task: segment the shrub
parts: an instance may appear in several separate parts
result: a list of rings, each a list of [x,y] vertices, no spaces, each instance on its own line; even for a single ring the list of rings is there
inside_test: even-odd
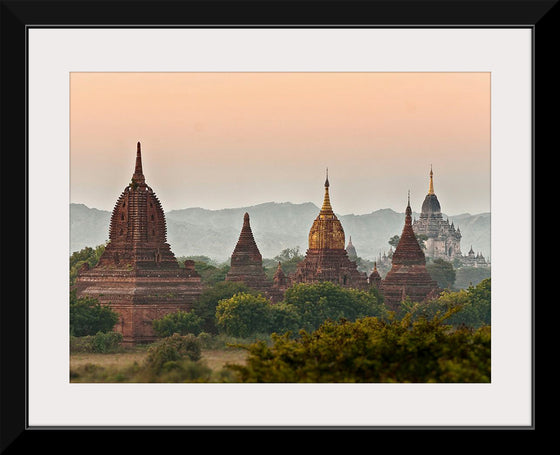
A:
[[[445,313],[449,310],[457,310],[448,318],[447,323],[454,326],[466,325],[470,327],[477,328],[491,324],[491,281],[489,278],[483,280],[475,286],[471,286],[467,289],[462,289],[456,292],[444,291],[437,299],[423,304],[408,302],[403,305],[404,314],[411,314],[413,318],[424,317],[431,317]]]
[[[328,321],[311,333],[303,331],[296,340],[287,335],[273,335],[273,346],[268,346],[263,341],[247,346],[249,354],[246,365],[230,365],[229,368],[238,373],[241,382],[293,383],[298,382],[416,382],[490,382],[490,330],[488,326],[475,330],[464,327],[453,329],[443,322],[451,313],[431,319],[420,318],[414,322],[410,315],[401,320],[384,321],[375,317],[366,317],[352,322],[346,321],[338,322]]]
[[[299,316],[301,328],[308,331],[315,330],[325,321],[330,319],[336,321],[343,319],[353,321],[359,318],[369,316],[386,317],[386,309],[378,300],[375,294],[354,289],[344,288],[330,282],[321,282],[312,284],[300,283],[291,287],[286,291],[283,302],[287,305],[291,305]]]
[[[299,332],[301,325],[301,319],[295,307],[281,302],[270,306],[269,311],[269,328],[268,332],[274,333]]]
[[[145,360],[145,367],[153,372],[159,372],[165,363],[185,359],[193,361],[198,361],[201,357],[201,345],[199,340],[192,334],[181,336],[183,335],[175,334],[159,341],[149,348],[147,356]]]
[[[216,309],[216,316],[217,326],[227,334],[236,337],[247,337],[256,333],[269,333],[270,327],[270,303],[264,296],[245,293],[239,293],[228,299],[221,300]]]
[[[118,320],[118,313],[106,306],[100,305],[97,299],[88,297],[76,298],[76,291],[72,290],[70,294],[70,334],[79,337],[89,335],[94,335],[99,332],[108,332],[112,331],[114,326]]]
[[[97,334],[80,337],[70,336],[70,352],[76,352],[102,353],[117,352],[121,350],[122,334],[115,332],[98,332]]]
[[[195,302],[193,306],[193,312],[203,319],[202,326],[202,331],[214,334],[218,333],[218,329],[216,325],[216,309],[220,300],[231,298],[236,294],[241,292],[251,294],[257,294],[243,283],[235,282],[219,282],[210,288],[204,291]]]
[[[171,383],[186,382],[208,382],[212,374],[212,370],[208,366],[192,360],[185,359],[179,360],[169,361],[163,364],[157,376],[152,377],[151,382]]]
[[[154,331],[159,337],[168,337],[176,333],[183,335],[191,333],[197,335],[202,332],[202,326],[203,320],[193,312],[176,311],[176,312],[167,314],[163,318],[155,320],[152,323]]]

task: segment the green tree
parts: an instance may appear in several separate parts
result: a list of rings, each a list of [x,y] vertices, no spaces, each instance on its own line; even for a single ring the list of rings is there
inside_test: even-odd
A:
[[[390,246],[394,247],[395,249],[398,244],[400,240],[400,236],[399,235],[395,235],[391,237],[388,242]]]
[[[257,293],[243,283],[223,281],[225,282],[219,282],[204,291],[193,304],[193,312],[203,320],[202,325],[202,331],[215,334],[219,331],[216,326],[216,309],[220,300],[227,299],[239,293]]]
[[[415,234],[415,236],[421,248],[424,250],[426,249],[426,243],[424,243],[428,240],[428,236],[424,234]]]
[[[285,303],[281,302],[270,306],[269,307],[269,326],[268,333],[275,333],[282,334],[288,332],[299,332],[301,325],[300,317],[295,307]]]
[[[264,296],[245,293],[239,293],[230,298],[222,300],[218,303],[216,310],[216,322],[218,327],[225,333],[231,336],[244,338],[255,334],[264,333],[269,333],[271,326],[271,319],[270,302]]]
[[[471,286],[467,289],[462,289],[458,291],[444,291],[438,298],[426,303],[409,303],[404,305],[405,310],[402,314],[408,314],[414,318],[431,317],[451,311],[455,312],[447,319],[447,323],[455,327],[464,326],[475,328],[479,328],[491,324],[491,281],[489,278],[482,281],[475,286]]]
[[[490,330],[488,326],[475,330],[464,327],[452,331],[444,321],[451,313],[430,319],[423,318],[414,321],[409,317],[399,320],[384,321],[375,317],[367,317],[354,321],[326,322],[318,329],[310,334],[304,330],[299,338],[291,338],[289,334],[272,336],[273,343],[270,347],[264,342],[260,341],[247,346],[248,356],[246,364],[228,366],[238,374],[241,382],[278,383],[322,383],[326,382],[411,383],[443,382],[458,383],[468,382],[479,383],[490,383]]]
[[[443,259],[434,259],[434,260],[426,264],[426,268],[431,277],[437,282],[439,287],[445,289],[450,289],[453,287],[456,277],[456,272],[453,267],[452,263],[447,261]]]
[[[70,335],[78,337],[90,335],[95,335],[99,332],[108,332],[112,331],[114,326],[118,320],[118,314],[106,306],[101,305],[96,298],[87,297],[77,298],[75,289],[70,292]]]
[[[74,252],[70,257],[69,265],[70,267],[70,285],[72,286],[75,282],[79,269],[83,266],[84,262],[88,264],[90,268],[94,267],[98,263],[99,259],[104,251],[106,246],[107,245],[99,245],[94,248],[86,247],[79,251]]]
[[[298,264],[305,258],[301,255],[299,247],[294,248],[287,248],[283,250],[276,256],[272,259],[263,259],[263,265],[268,278],[272,279],[277,268],[279,261],[285,274],[293,273],[296,269]]]
[[[203,319],[193,312],[179,311],[167,314],[161,318],[152,321],[152,324],[155,334],[161,337],[169,337],[176,333],[183,335],[192,334],[196,335],[201,334]]]
[[[327,319],[337,320],[344,319],[352,321],[358,318],[368,316],[376,316],[385,317],[386,313],[385,307],[379,301],[374,293],[342,287],[330,282],[312,283],[304,283],[296,284],[286,290],[283,302],[294,307],[295,311],[299,316],[301,328],[309,331],[317,328]]]

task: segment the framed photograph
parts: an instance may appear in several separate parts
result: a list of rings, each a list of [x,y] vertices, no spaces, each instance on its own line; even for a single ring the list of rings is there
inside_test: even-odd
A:
[[[58,2],[54,5],[3,1],[2,66],[13,69],[3,89],[3,130],[6,170],[21,177],[2,194],[8,208],[22,223],[8,241],[3,259],[25,255],[25,292],[2,300],[2,449],[25,444],[29,437],[53,430],[164,430],[277,430],[534,429],[534,228],[535,90],[550,65],[545,46],[557,37],[556,2],[405,2],[349,4],[311,1],[299,17],[288,3],[237,5],[190,4]],[[364,257],[360,276],[349,273],[339,280],[366,280],[382,260],[389,238],[370,245],[356,218],[390,208],[397,212],[398,235],[422,217],[428,199],[441,203],[442,221],[452,233],[467,219],[459,214],[487,214],[488,230],[484,241],[461,226],[463,243],[427,241],[424,255],[491,270],[491,374],[488,381],[383,382],[371,381],[243,382],[73,381],[70,373],[69,256],[86,246],[92,247],[126,233],[117,219],[118,207],[138,185],[158,195],[167,221],[159,226],[152,213],[153,237],[163,228],[161,245],[169,245],[186,275],[204,255],[228,265],[234,248],[248,231],[265,259],[297,246],[302,256],[315,248],[312,222],[328,209],[342,224],[342,251],[350,253],[349,240]],[[259,216],[243,216],[245,208],[270,203],[316,204],[299,241],[296,226],[291,237],[260,222]],[[235,210],[237,227],[211,231],[200,225],[183,245],[181,226],[193,226],[195,217],[178,220],[187,207],[210,211]],[[100,241],[72,238],[72,209],[81,204],[104,215]],[[117,325],[127,341],[148,340],[151,332],[131,328],[138,320],[123,302]],[[135,258],[159,265],[169,258],[163,246]],[[112,265],[123,261],[124,249],[111,251]],[[95,230],[93,218],[82,218],[83,232]]]

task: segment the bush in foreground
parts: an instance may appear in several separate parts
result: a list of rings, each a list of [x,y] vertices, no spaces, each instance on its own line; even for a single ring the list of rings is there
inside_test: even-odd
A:
[[[442,316],[437,316],[432,319],[421,318],[414,321],[409,315],[401,320],[384,321],[375,317],[367,317],[352,322],[344,321],[337,323],[329,321],[312,333],[302,331],[299,338],[293,340],[288,333],[282,336],[273,335],[273,345],[269,346],[263,342],[257,342],[248,346],[248,359],[246,365],[229,365],[238,374],[241,382],[276,383],[294,383],[298,382],[321,383],[358,382],[381,383],[389,382],[404,383],[451,382],[455,383],[468,382],[485,383],[490,381],[490,328],[486,326],[476,330],[464,327],[455,329],[443,323],[452,311]]]
[[[71,336],[70,339],[70,353],[112,353],[121,351],[122,334],[115,332],[99,332],[96,334],[79,337]]]
[[[175,334],[159,341],[149,348],[145,363],[146,368],[154,372],[159,372],[167,362],[175,362],[186,358],[192,361],[198,361],[201,357],[201,345],[199,340],[192,334],[183,336]]]

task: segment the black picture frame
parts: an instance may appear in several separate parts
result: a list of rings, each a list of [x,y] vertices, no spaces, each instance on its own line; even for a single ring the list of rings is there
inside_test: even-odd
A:
[[[75,1],[9,1],[1,0],[2,124],[1,142],[3,179],[2,204],[2,289],[0,345],[1,374],[0,431],[2,453],[17,453],[37,442],[41,444],[56,438],[59,443],[70,432],[79,438],[87,438],[88,449],[103,450],[106,436],[115,432],[133,432],[137,430],[171,430],[175,428],[63,428],[30,428],[27,419],[27,288],[28,217],[27,194],[27,33],[30,28],[41,27],[133,27],[137,28],[164,27],[311,27],[328,28],[383,27],[402,28],[431,27],[462,28],[480,27],[529,28],[533,32],[533,148],[532,159],[533,191],[532,200],[533,260],[534,256],[534,216],[535,210],[534,187],[536,144],[548,144],[554,119],[546,113],[555,110],[557,97],[553,79],[554,61],[551,50],[558,40],[558,1],[491,0],[487,1],[452,0],[329,1],[198,1]],[[204,430],[295,430],[289,427],[269,428],[247,427],[215,428]],[[379,433],[387,428],[302,428],[298,430],[367,430]],[[482,428],[497,430],[536,430],[534,394],[533,388],[533,425],[521,428]],[[184,439],[189,440],[196,433],[204,438],[214,437],[201,429],[178,428],[191,431]],[[121,435],[122,447],[132,438],[143,440],[134,433]],[[395,430],[445,430],[445,427],[415,428],[402,427]],[[450,428],[454,430],[477,430],[481,428]],[[111,445],[116,452],[121,441]],[[533,288],[533,329],[535,321]],[[87,430],[98,430],[101,434],[92,434]],[[534,282],[534,261],[531,268]],[[535,371],[533,358],[533,385]],[[49,258],[44,258],[45,268]]]

